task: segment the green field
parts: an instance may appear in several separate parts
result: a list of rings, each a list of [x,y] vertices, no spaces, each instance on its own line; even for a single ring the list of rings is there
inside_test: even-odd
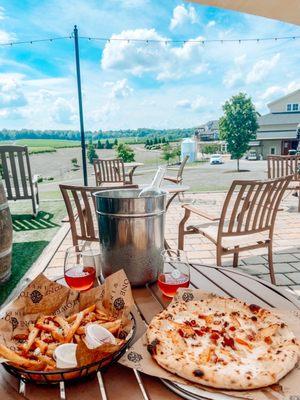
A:
[[[47,153],[56,152],[57,149],[68,148],[80,147],[81,144],[80,141],[67,140],[49,139],[22,139],[14,141],[6,141],[1,143],[13,144],[23,146],[28,146],[30,154]]]
[[[65,140],[49,139],[23,139],[15,141],[15,144],[20,145],[27,146],[30,148],[38,147],[43,148],[52,148],[56,149],[65,148],[76,147],[80,147],[80,141]]]

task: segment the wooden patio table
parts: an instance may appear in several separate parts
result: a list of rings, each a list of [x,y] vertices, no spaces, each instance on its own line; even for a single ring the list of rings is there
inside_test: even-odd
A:
[[[124,162],[124,165],[125,169],[130,170],[125,174],[128,176],[130,184],[131,183],[132,183],[134,173],[137,167],[143,166],[144,164],[145,163],[137,162]]]
[[[91,399],[96,400],[159,400],[163,399],[170,400],[181,399],[171,391],[158,379],[142,374],[138,374],[142,379],[142,391],[134,371],[119,364],[114,364],[101,374],[104,384],[106,396],[100,391],[101,381],[95,377],[76,383],[65,384],[65,392],[60,393],[59,386],[40,386],[31,384],[21,385],[24,394],[19,394],[20,385],[17,379],[11,376],[2,368],[0,375],[0,398],[9,400],[26,398],[32,400],[57,399],[87,400]],[[223,296],[239,298],[249,303],[254,303],[267,308],[274,307],[287,310],[300,309],[300,302],[287,291],[272,285],[267,282],[234,270],[230,268],[219,268],[197,264],[190,264],[191,278],[190,288],[197,288]],[[147,325],[153,317],[169,304],[169,300],[161,294],[156,284],[146,287],[132,289],[136,307],[133,311],[137,320],[137,326],[136,341],[145,331]],[[146,395],[141,392],[145,389]]]

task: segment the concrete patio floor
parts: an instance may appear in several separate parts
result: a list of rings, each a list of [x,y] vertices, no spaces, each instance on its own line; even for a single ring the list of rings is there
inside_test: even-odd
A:
[[[278,212],[273,243],[274,265],[277,285],[287,288],[300,298],[300,215],[297,211],[298,199],[291,195],[290,190],[284,197],[280,207],[284,210]],[[166,226],[166,238],[169,244],[173,248],[177,248],[178,225],[182,218],[184,213],[182,206],[183,203],[191,203],[210,214],[219,216],[226,193],[220,192],[218,193],[187,193],[182,201],[174,201],[167,213]],[[188,258],[191,262],[212,265],[216,264],[214,244],[205,238],[199,235],[187,235],[185,238],[185,245],[184,249],[187,253]],[[242,271],[266,280],[270,282],[267,258],[266,249],[258,249],[240,253],[238,269]],[[222,257],[222,266],[232,266],[232,255]],[[198,216],[191,216],[189,223],[194,223],[209,222]]]

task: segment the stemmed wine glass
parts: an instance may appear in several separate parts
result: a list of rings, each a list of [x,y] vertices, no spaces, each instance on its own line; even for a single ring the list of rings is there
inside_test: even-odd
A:
[[[177,289],[182,287],[187,288],[190,282],[190,269],[186,253],[181,250],[175,250],[170,249],[162,251],[162,255],[164,263],[163,269],[158,275],[158,286],[163,294],[168,297],[173,297],[176,293]]]
[[[91,288],[94,284],[96,276],[96,272],[99,267],[98,264],[99,253],[96,255],[96,251],[89,246],[85,245],[81,246],[77,245],[67,249],[65,257],[64,266],[64,274],[65,280],[69,287],[76,290],[81,291],[87,290]]]

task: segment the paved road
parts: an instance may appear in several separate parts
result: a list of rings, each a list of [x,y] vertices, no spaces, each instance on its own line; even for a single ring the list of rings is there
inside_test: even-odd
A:
[[[188,185],[193,192],[204,191],[213,191],[226,190],[234,179],[266,179],[266,161],[253,161],[241,160],[240,165],[241,172],[236,172],[236,161],[232,160],[226,160],[224,164],[220,165],[210,165],[206,162],[191,166],[187,165],[184,174],[184,184]],[[62,174],[56,174],[54,182],[44,183],[40,185],[40,193],[57,191],[59,182],[74,184],[82,184],[82,170],[75,172],[66,172]],[[152,165],[146,165],[137,169],[134,178],[134,183],[141,184],[150,182],[156,170],[156,164]],[[94,186],[94,176],[92,176],[92,167],[88,166],[89,184]],[[171,175],[176,175],[176,168],[167,172]],[[49,175],[52,173],[48,167]]]

